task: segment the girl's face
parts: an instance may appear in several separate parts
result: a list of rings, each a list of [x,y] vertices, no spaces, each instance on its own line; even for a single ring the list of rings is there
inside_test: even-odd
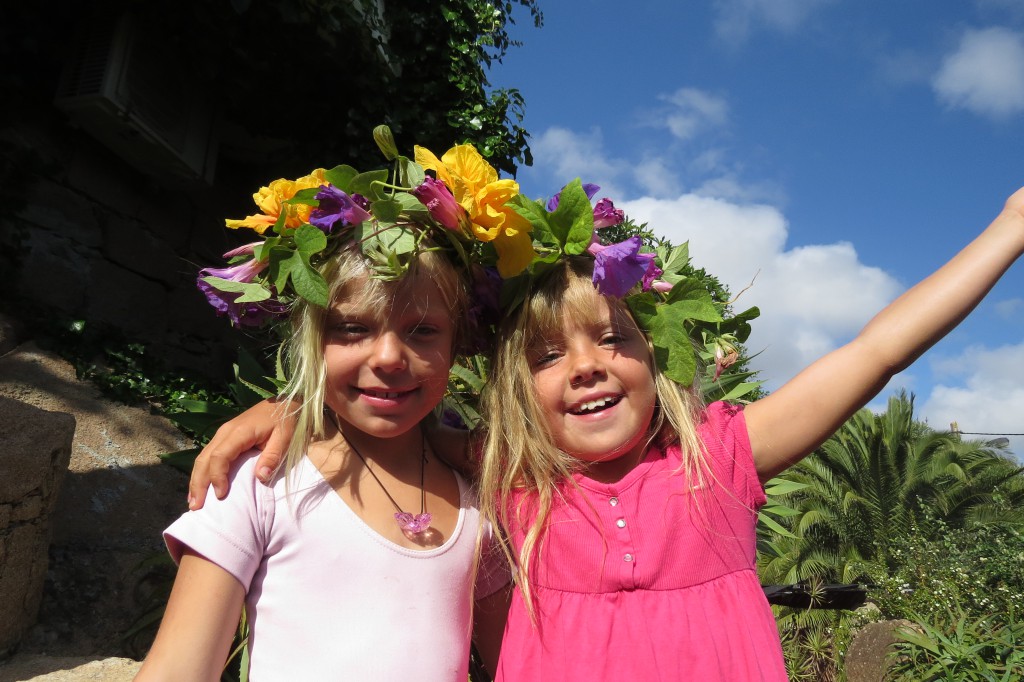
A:
[[[439,404],[445,392],[452,359],[454,328],[450,313],[437,286],[428,277],[409,273],[418,280],[404,287],[386,310],[356,304],[352,297],[344,298],[329,311],[325,333],[326,403],[343,422],[374,438],[393,438],[408,432]],[[366,282],[357,280],[350,285],[350,291],[357,291]]]
[[[616,481],[637,463],[646,444],[646,435],[655,410],[656,390],[647,340],[626,311],[594,290],[592,314],[585,321],[566,314],[561,331],[551,338],[541,340],[528,354],[536,395],[555,443],[561,450],[591,464],[587,473],[596,478]]]

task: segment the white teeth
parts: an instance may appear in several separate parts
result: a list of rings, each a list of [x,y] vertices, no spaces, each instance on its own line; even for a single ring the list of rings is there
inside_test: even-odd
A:
[[[398,392],[387,392],[369,391],[365,392],[375,397],[388,399],[392,399],[396,398],[401,394]]]
[[[613,402],[613,398],[609,397],[605,397],[582,404],[578,407],[578,412],[589,412],[605,406]]]

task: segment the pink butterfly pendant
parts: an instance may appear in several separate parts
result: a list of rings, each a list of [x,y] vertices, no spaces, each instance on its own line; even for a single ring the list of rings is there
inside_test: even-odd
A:
[[[405,532],[415,534],[421,533],[429,528],[433,516],[429,513],[414,514],[407,512],[401,512],[393,514],[400,528]]]

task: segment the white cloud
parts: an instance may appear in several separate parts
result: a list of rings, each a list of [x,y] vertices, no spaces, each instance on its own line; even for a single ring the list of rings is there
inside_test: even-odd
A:
[[[931,83],[939,98],[949,106],[996,118],[1004,118],[1024,111],[1024,38],[1021,34],[1004,28],[996,27],[981,30],[972,29],[965,32],[956,51],[946,57]]]
[[[716,33],[722,40],[733,45],[743,42],[754,28],[761,28],[789,33],[794,31],[802,25],[813,11],[822,6],[829,4],[834,0],[716,0],[714,6],[716,17],[714,22]]]
[[[999,317],[1006,320],[1017,319],[1024,310],[1024,299],[1020,298],[1016,298],[994,302],[993,307]]]
[[[947,429],[952,422],[956,422],[962,431],[993,434],[1024,433],[1024,343],[993,348],[982,346],[972,346],[956,356],[937,359],[931,362],[934,371],[947,383],[937,383],[926,402],[917,410],[920,416],[927,419],[932,428]],[[1024,460],[1024,437],[1010,437],[1011,447],[1018,459]],[[983,439],[1000,437],[994,436],[969,436]],[[951,385],[954,379],[960,379],[958,386]]]
[[[584,135],[564,128],[552,127],[535,137],[530,145],[536,162],[533,168],[524,169],[523,178],[530,178],[543,186],[532,194],[549,196],[558,191],[563,184],[577,177],[582,178],[584,182],[596,183],[601,186],[601,196],[617,197],[624,195],[619,188],[622,181],[623,169],[629,168],[631,164],[607,158],[604,154],[601,130],[594,128]]]
[[[660,125],[668,129],[674,137],[680,140],[688,140],[695,137],[704,130],[722,127],[727,123],[729,112],[728,104],[724,98],[693,88],[682,88],[669,95],[662,95],[658,98],[672,106],[661,115]]]
[[[655,231],[678,244],[688,240],[695,264],[706,268],[737,294],[755,278],[754,284],[735,305],[740,310],[756,305],[762,310],[748,346],[752,352],[764,351],[753,361],[770,388],[776,388],[808,364],[852,337],[868,319],[899,293],[900,285],[884,271],[861,264],[851,244],[843,243],[786,249],[787,225],[784,216],[775,207],[734,203],[723,199],[689,194],[670,200],[646,198],[622,203],[628,215],[640,222],[649,222]]]

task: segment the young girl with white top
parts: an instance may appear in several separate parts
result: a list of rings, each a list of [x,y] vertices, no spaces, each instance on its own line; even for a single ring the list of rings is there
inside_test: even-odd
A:
[[[501,589],[509,580],[502,561],[479,561],[479,548],[490,544],[490,526],[483,520],[472,487],[432,448],[427,434],[444,393],[467,311],[465,269],[452,252],[432,241],[425,207],[414,215],[425,224],[402,223],[419,237],[418,251],[404,253],[405,273],[383,279],[356,239],[344,235],[318,270],[327,286],[325,307],[296,296],[288,345],[290,381],[286,394],[304,396],[293,417],[296,426],[283,467],[265,487],[256,476],[257,451],[240,458],[230,469],[231,493],[183,516],[165,531],[166,543],[179,568],[162,624],[137,680],[219,680],[244,603],[249,627],[250,680],[420,680],[466,682],[474,615],[480,656],[493,667],[508,601]],[[372,221],[369,213],[348,211],[348,222]],[[306,230],[302,245],[316,242],[316,231]],[[238,296],[224,276],[216,284]],[[490,608],[493,599],[504,608]]]

